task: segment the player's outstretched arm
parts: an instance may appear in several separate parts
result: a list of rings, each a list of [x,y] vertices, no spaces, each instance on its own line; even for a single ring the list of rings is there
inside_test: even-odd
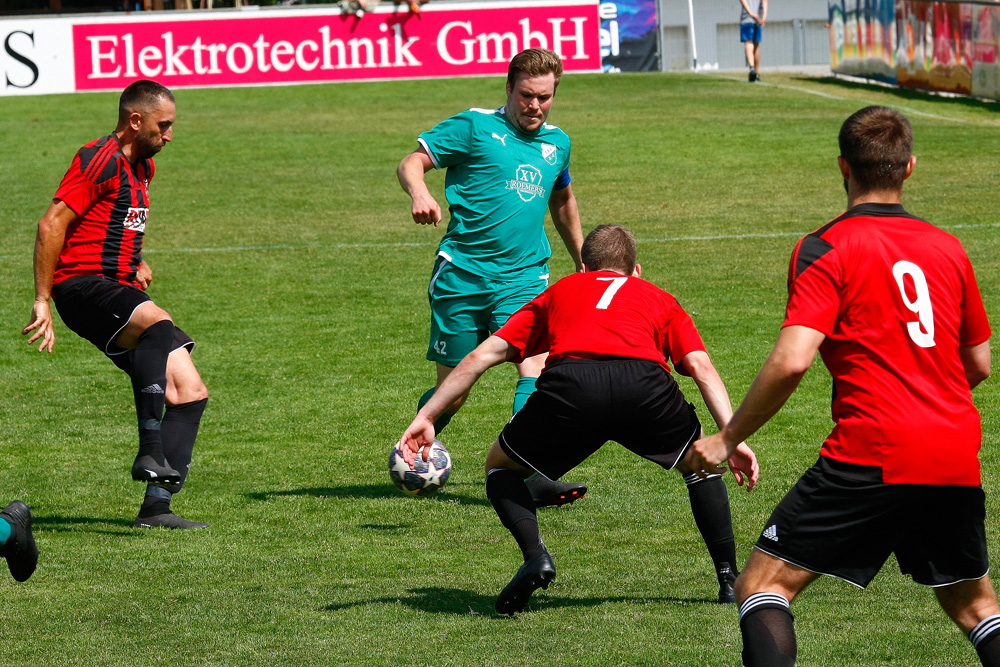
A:
[[[746,396],[733,416],[717,434],[696,441],[689,451],[687,459],[693,470],[710,472],[723,461],[733,456],[737,446],[751,436],[779,410],[796,388],[811,364],[824,338],[824,334],[808,327],[795,325],[783,328],[771,353],[753,382]]]
[[[425,181],[424,174],[435,166],[425,149],[421,146],[402,160],[397,169],[397,177],[404,191],[411,196],[412,202],[411,214],[414,221],[419,224],[432,224],[436,226],[440,221],[442,216],[441,207],[430,193]]]
[[[436,390],[432,397],[420,410],[400,439],[400,448],[406,461],[412,465],[415,455],[422,450],[424,459],[428,459],[429,449],[434,440],[434,422],[446,408],[471,389],[474,384],[488,369],[512,358],[518,351],[507,342],[494,334],[478,346],[475,350],[465,357]]]
[[[52,352],[55,340],[53,320],[50,304],[53,280],[56,265],[65,240],[66,231],[70,223],[77,217],[76,213],[60,200],[54,200],[39,222],[34,251],[34,269],[35,297],[28,325],[21,332],[23,336],[35,331],[28,341],[29,345],[41,340],[38,350]]]
[[[702,351],[694,351],[684,356],[682,362],[685,368],[697,385],[704,401],[720,430],[732,419],[733,411],[729,395],[722,380],[706,352]],[[741,442],[730,455],[723,457],[719,462],[728,459],[730,469],[741,487],[746,481],[748,491],[754,487],[759,477],[759,467],[755,454],[746,444]]]
[[[583,269],[581,254],[583,239],[582,227],[579,215],[578,205],[572,190],[572,186],[568,185],[565,189],[553,191],[549,201],[549,208],[554,224],[578,271]]]

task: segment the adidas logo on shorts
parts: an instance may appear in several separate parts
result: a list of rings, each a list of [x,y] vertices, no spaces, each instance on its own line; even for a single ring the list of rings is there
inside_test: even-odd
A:
[[[777,529],[776,525],[772,525],[763,530],[762,536],[770,540],[778,542]]]
[[[161,394],[165,393],[158,383],[155,383],[142,389],[140,393],[151,394]]]

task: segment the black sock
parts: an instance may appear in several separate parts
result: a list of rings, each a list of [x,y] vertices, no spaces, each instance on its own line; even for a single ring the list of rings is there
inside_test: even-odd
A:
[[[171,493],[176,493],[182,487],[190,466],[194,446],[198,432],[201,418],[207,403],[207,398],[202,400],[176,405],[166,405],[160,431],[163,451],[167,464],[181,475],[181,484],[167,487]]]
[[[159,463],[163,459],[160,428],[164,410],[165,399],[167,359],[173,345],[174,333],[174,323],[168,320],[163,320],[149,327],[139,336],[137,348],[133,351],[130,374],[137,414],[140,444],[138,453],[152,455]]]
[[[720,475],[712,475],[703,480],[692,473],[684,477],[689,494],[690,503],[697,526],[705,542],[715,566],[717,574],[724,568],[729,568],[734,574],[738,572],[737,568],[734,536],[728,495],[724,481]]]
[[[797,647],[793,624],[794,618],[790,612],[788,600],[782,596],[774,593],[756,593],[748,598],[740,607],[740,626],[743,639],[742,659],[744,667],[791,667],[796,660]]]
[[[164,514],[171,513],[170,500],[148,495],[144,499],[138,513],[138,518],[147,518]]]
[[[525,561],[544,552],[545,548],[540,537],[534,503],[527,487],[519,474],[511,470],[496,468],[487,473],[486,493],[502,524],[511,532],[522,552]]]
[[[986,667],[1000,667],[1000,615],[994,615],[983,620],[968,635],[976,650],[982,665]]]

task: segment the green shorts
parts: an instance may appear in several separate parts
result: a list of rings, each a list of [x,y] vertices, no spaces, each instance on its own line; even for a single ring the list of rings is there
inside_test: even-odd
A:
[[[544,264],[522,273],[517,280],[509,281],[496,280],[476,275],[453,265],[447,256],[438,255],[428,289],[431,317],[430,339],[426,359],[448,366],[454,367],[492,333],[499,329],[513,313],[546,289],[548,282],[548,267]]]

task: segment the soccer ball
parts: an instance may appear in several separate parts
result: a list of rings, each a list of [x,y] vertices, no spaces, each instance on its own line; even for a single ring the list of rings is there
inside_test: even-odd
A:
[[[408,465],[397,445],[392,448],[389,459],[389,473],[395,485],[405,494],[417,497],[427,497],[435,494],[444,486],[450,474],[452,465],[450,454],[442,443],[435,440],[431,448],[428,460],[424,461],[422,452],[417,454],[412,468]]]

